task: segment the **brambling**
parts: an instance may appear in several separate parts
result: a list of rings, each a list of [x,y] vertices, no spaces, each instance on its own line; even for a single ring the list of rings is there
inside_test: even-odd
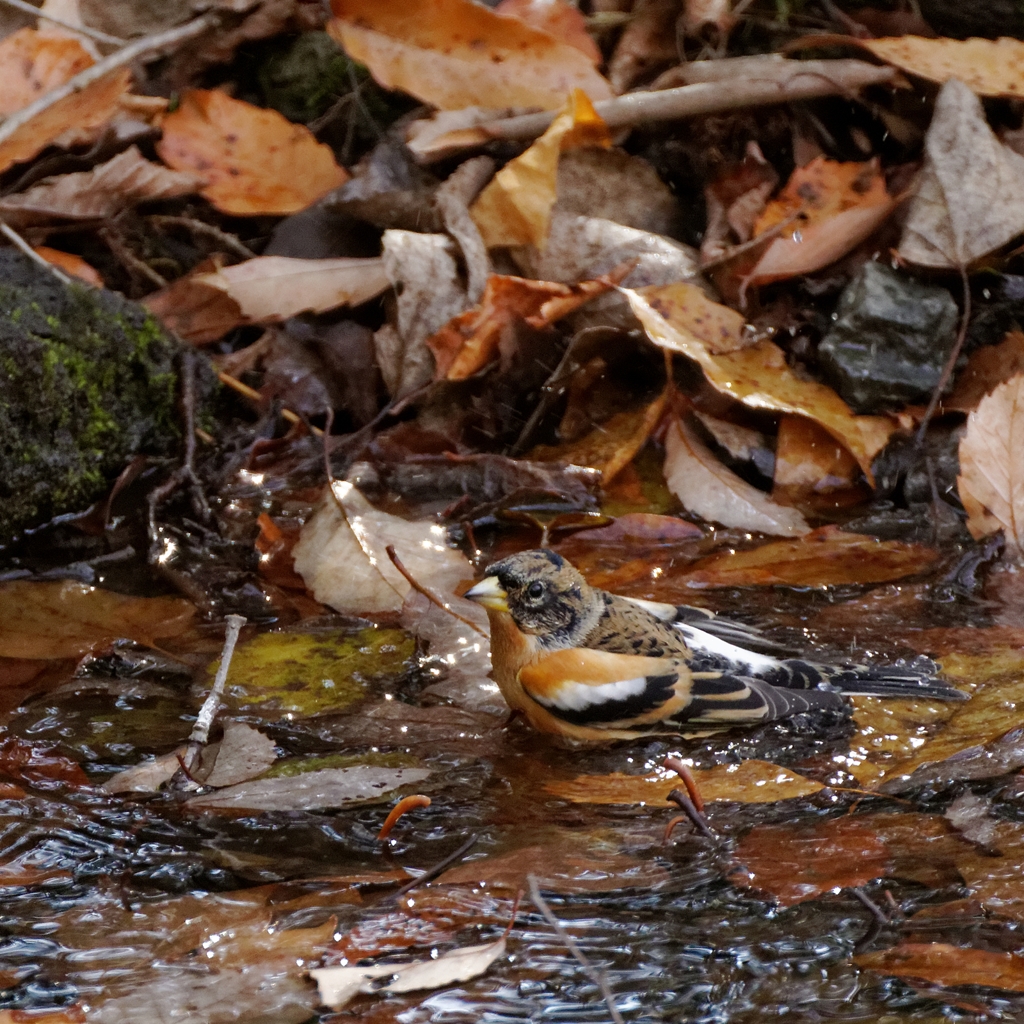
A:
[[[552,550],[540,549],[522,552],[487,566],[487,577],[463,595],[486,608],[491,628],[492,675],[511,708],[522,713],[535,729],[577,741],[628,739],[691,728],[718,729],[769,722],[806,711],[846,709],[845,693],[960,701],[968,696],[931,675],[900,667],[827,666],[800,659],[782,659],[748,649],[759,641],[757,631],[700,609],[622,597],[591,587],[577,569]]]

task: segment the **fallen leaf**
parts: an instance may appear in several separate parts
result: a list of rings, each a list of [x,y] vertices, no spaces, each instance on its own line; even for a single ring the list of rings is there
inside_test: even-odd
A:
[[[766,339],[740,351],[712,354],[705,342],[686,327],[662,316],[653,305],[662,290],[659,286],[638,289],[621,289],[652,342],[659,347],[685,355],[698,363],[715,389],[751,408],[802,415],[818,423],[849,450],[856,459],[869,482],[873,484],[871,463],[896,429],[896,421],[888,417],[855,415],[833,390],[820,383],[802,378],[789,368],[782,350]]]
[[[163,138],[157,145],[158,154],[172,169],[196,173],[207,181],[201,194],[222,212],[239,216],[296,213],[348,180],[346,171],[337,165],[330,147],[318,142],[305,126],[293,124],[275,110],[259,108],[231,97],[219,90],[189,90],[182,94],[178,109],[163,118]]]
[[[859,467],[850,452],[822,428],[804,417],[785,415],[780,418],[776,444],[773,493],[782,492],[788,500],[832,492],[853,487],[860,475]]]
[[[695,284],[681,282],[639,290],[647,299],[651,308],[680,331],[684,331],[696,339],[713,355],[735,351],[749,346],[756,341],[753,332],[747,332],[745,318],[733,309],[709,299],[704,290]]]
[[[1007,332],[1000,343],[985,345],[975,350],[969,355],[966,366],[957,373],[952,393],[940,400],[940,409],[968,413],[976,409],[982,399],[998,385],[1017,375],[1024,373],[1024,332],[1017,330]]]
[[[810,527],[796,509],[775,504],[768,495],[743,480],[721,463],[684,422],[675,419],[666,434],[664,475],[669,488],[688,510],[708,520],[741,529],[782,536],[797,536],[810,532]]]
[[[342,1007],[358,993],[373,994],[386,994],[438,988],[474,978],[485,972],[494,961],[505,954],[507,940],[503,936],[494,942],[452,950],[435,958],[410,963],[312,969],[309,974],[317,983],[322,1003],[334,1009]]]
[[[74,128],[78,134],[89,133],[109,121],[120,110],[120,102],[128,92],[131,82],[131,70],[121,68],[53,104],[30,119],[0,143],[0,172],[6,171],[13,164],[31,159],[47,146],[55,142],[68,130]]]
[[[104,287],[104,282],[99,272],[79,256],[51,248],[47,246],[36,246],[33,251],[49,263],[59,268],[71,276],[77,278],[85,283],[98,288]]]
[[[967,527],[976,539],[1003,530],[1007,556],[1018,562],[1024,557],[1024,401],[1024,374],[1019,374],[995,388],[968,417],[967,429],[959,444],[960,473],[957,479],[958,494],[968,514]]]
[[[156,792],[174,776],[181,768],[180,758],[184,758],[188,751],[187,746],[181,746],[173,751],[140,763],[118,772],[105,780],[99,788],[103,792],[113,794],[132,792]]]
[[[515,17],[535,28],[545,32],[579,50],[595,65],[599,65],[603,58],[599,48],[587,30],[585,18],[579,8],[566,0],[502,0],[493,8],[496,14]]]
[[[723,764],[707,770],[692,769],[692,773],[705,802],[732,801],[748,804],[767,803],[806,796],[820,791],[824,786],[782,767],[752,758],[737,764]],[[572,780],[551,782],[544,785],[544,791],[575,803],[598,804],[625,804],[637,806],[669,806],[667,800],[669,792],[681,786],[677,774],[665,771],[653,776],[641,776],[618,773],[602,776],[580,776]]]
[[[1024,42],[1018,39],[1004,37],[996,39],[974,38],[966,39],[938,38],[907,35],[894,38],[858,39],[849,42],[866,49],[881,59],[907,72],[942,84],[954,78],[958,79],[979,95],[1018,98],[1024,94]]]
[[[0,213],[9,224],[18,228],[59,220],[106,219],[137,203],[178,197],[199,191],[203,180],[195,175],[173,171],[145,159],[135,145],[110,160],[87,171],[47,178],[22,193],[5,196],[0,202]]]
[[[249,781],[263,774],[277,759],[274,741],[261,732],[240,721],[229,721],[224,724],[223,738],[203,749],[198,766],[193,771],[193,776],[204,785],[216,788],[226,787]]]
[[[924,266],[944,268],[965,268],[1024,232],[1024,158],[1001,143],[988,125],[979,99],[963,82],[952,78],[941,88],[925,141],[925,162],[910,204],[898,252],[903,259]]]
[[[774,541],[746,551],[726,551],[708,556],[685,569],[684,574],[688,586],[819,586],[879,583],[925,573],[937,563],[940,557],[938,552],[925,546],[897,541],[884,541],[875,537],[843,531],[830,524],[808,533],[796,540]]]
[[[334,17],[326,27],[351,58],[365,64],[377,81],[387,89],[400,89],[445,111],[477,106],[499,109],[511,106],[539,107],[545,110],[559,109],[573,88],[582,88],[593,101],[610,98],[612,91],[588,58],[577,49],[512,17],[505,17],[469,0],[408,0],[401,4],[382,4],[373,0],[331,0]]]
[[[0,620],[5,624],[0,636],[0,656],[10,658],[48,659],[79,656],[108,647],[115,640],[125,638],[153,646],[157,640],[181,635],[191,624],[196,609],[188,602],[170,597],[152,598],[129,597],[72,581],[50,582],[13,581],[0,585]]]
[[[452,242],[448,236],[392,229],[385,231],[382,242],[384,270],[397,295],[395,325],[386,324],[375,333],[374,340],[378,364],[390,395],[395,398],[405,396],[431,380],[435,373],[435,357],[431,352],[428,339],[465,311],[469,300],[461,280]]]
[[[745,243],[753,236],[755,223],[762,213],[770,196],[778,184],[778,175],[771,163],[766,160],[756,142],[750,141],[742,162],[729,168],[705,187],[705,202],[707,209],[707,226],[701,242],[701,259],[706,263],[720,258],[728,252],[730,242]]]
[[[263,779],[239,784],[189,798],[184,805],[191,810],[203,812],[211,811],[244,814],[253,812],[319,810],[333,809],[388,801],[395,790],[404,786],[420,783],[433,773],[428,769],[408,768],[390,768],[371,765],[306,772],[298,775]]]
[[[311,518],[306,523],[294,552],[295,567],[318,600],[342,612],[369,613],[400,610],[412,587],[391,563],[385,549],[391,543],[409,572],[423,585],[432,588],[443,599],[448,599],[459,582],[476,575],[466,556],[448,546],[446,529],[432,521],[413,522],[375,509],[353,485],[343,480],[333,483],[333,497],[328,492]]]
[[[549,230],[551,211],[556,201],[559,157],[564,150],[579,146],[598,146],[607,148],[612,144],[607,128],[582,90],[575,89],[563,109],[544,133],[524,152],[507,163],[483,190],[471,207],[470,213],[487,248],[532,244],[543,251]]]
[[[1024,992],[1024,958],[1013,953],[1005,953],[941,943],[901,943],[894,947],[876,952],[856,954],[852,959],[857,966],[911,981],[921,981],[945,987],[968,986],[979,985],[1011,992]]]
[[[66,37],[59,37],[31,28],[22,28],[0,41],[0,115],[6,116],[17,112],[48,92],[64,84],[77,74],[96,63],[79,40]]]
[[[36,743],[14,736],[5,736],[0,742],[0,773],[33,786],[45,781],[59,781],[76,788],[88,786],[89,781],[82,768],[77,762],[58,752],[48,745]]]
[[[624,93],[639,79],[678,61],[679,53],[676,35],[676,24],[679,13],[679,0],[636,0],[609,63],[608,75],[616,94]]]
[[[386,290],[390,284],[381,258],[338,258],[317,260],[265,255],[211,272],[193,273],[148,296],[143,302],[169,329],[195,345],[216,340],[235,327],[243,324],[280,322],[305,311],[322,312],[346,305],[357,306]]]
[[[747,279],[749,284],[765,284],[816,271],[836,261],[863,241],[889,217],[897,202],[887,192],[884,178],[877,163],[840,163],[819,157],[803,167],[797,167],[779,196],[769,203],[754,225],[754,237],[758,236],[789,218],[798,215],[796,222],[768,245]]]

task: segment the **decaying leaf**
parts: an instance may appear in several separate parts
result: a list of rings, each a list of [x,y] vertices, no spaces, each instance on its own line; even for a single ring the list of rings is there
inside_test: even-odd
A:
[[[703,289],[692,283],[681,282],[637,290],[647,298],[652,309],[678,329],[693,336],[713,355],[735,351],[747,347],[757,341],[752,332],[747,332],[745,318],[733,309],[709,299]]]
[[[897,427],[894,419],[878,416],[856,416],[835,392],[823,384],[800,377],[789,368],[782,350],[767,339],[739,351],[713,354],[706,343],[684,324],[665,318],[654,305],[662,291],[658,286],[622,290],[652,342],[662,348],[688,356],[700,365],[710,383],[719,391],[753,408],[803,415],[817,422],[851,452],[869,481],[874,482],[870,464]]]
[[[606,126],[583,91],[576,88],[561,112],[542,136],[523,153],[507,163],[484,189],[469,211],[487,248],[531,244],[542,250],[546,244],[551,212],[557,197],[558,162],[561,152],[577,146],[611,146],[611,139]]]
[[[939,38],[906,35],[901,37],[850,40],[881,59],[907,72],[938,83],[945,83],[952,79],[958,79],[979,95],[1018,98],[1024,94],[1024,42],[1018,39],[1004,37],[996,39],[976,38],[965,39]]]
[[[387,289],[390,283],[381,258],[340,258],[312,260],[266,255],[214,271],[201,272],[186,276],[146,298],[145,304],[167,327],[194,344],[202,344],[217,339],[233,327],[248,323],[279,322],[305,311],[321,312],[345,305],[360,305]]]
[[[473,105],[498,109],[510,106],[530,106],[550,110],[559,108],[572,88],[582,88],[593,101],[610,98],[610,88],[582,51],[522,22],[519,18],[505,17],[469,0],[408,0],[400,4],[382,4],[373,0],[332,0],[333,19],[327,29],[353,59],[365,63],[381,86],[404,91],[443,110],[454,110]]]
[[[119,638],[129,638],[145,644],[180,635],[190,626],[196,609],[187,601],[170,597],[154,598],[129,597],[72,581],[50,582],[11,581],[0,586],[0,620],[5,624],[0,637],[0,657],[38,659],[76,657],[104,648]]]
[[[957,373],[952,393],[941,399],[940,409],[969,413],[976,409],[982,399],[998,385],[1017,375],[1024,373],[1024,332],[1017,330],[1008,331],[1000,343],[982,346],[971,353],[964,368]]]
[[[358,993],[373,994],[388,994],[438,988],[474,978],[486,971],[491,964],[505,953],[506,941],[504,936],[494,942],[456,949],[432,959],[407,963],[313,969],[309,974],[317,983],[322,1003],[334,1009],[342,1007]]]
[[[241,216],[259,214],[286,214],[300,211],[349,179],[347,172],[336,164],[330,147],[317,142],[307,128],[290,122],[277,112],[239,101],[218,90],[189,90],[183,94],[178,109],[163,119],[163,137],[157,147],[159,155],[170,167],[202,176],[207,184],[201,194],[222,212]]]
[[[795,215],[796,221],[784,230],[781,236],[771,241],[747,279],[749,284],[765,284],[820,270],[844,256],[874,232],[890,216],[896,202],[887,192],[884,178],[877,163],[840,163],[818,158],[804,167],[797,167],[779,196],[768,205],[755,224],[755,237]]]
[[[222,740],[203,748],[198,766],[193,770],[193,776],[205,786],[220,788],[235,785],[256,778],[265,772],[277,759],[274,741],[263,733],[242,722],[229,721],[225,723]]]
[[[1024,413],[1024,374],[1020,374],[996,387],[969,416],[967,428],[959,447],[960,473],[957,480],[958,492],[968,514],[967,525],[973,536],[980,537],[1002,530],[1008,555],[1019,562],[1024,556]]]
[[[31,28],[22,28],[0,41],[0,115],[10,115],[27,106],[47,92],[62,85],[75,75],[96,63],[80,41],[66,36],[60,37]]]
[[[925,162],[908,213],[899,249],[900,256],[912,263],[938,268],[964,268],[1010,241],[1024,230],[1024,158],[1000,142],[987,124],[980,100],[964,83],[954,78],[942,86],[925,140]]]
[[[35,246],[34,250],[38,256],[72,276],[89,285],[100,288],[104,287],[103,279],[97,270],[79,256],[46,246]]]
[[[708,520],[725,525],[772,535],[797,536],[810,532],[810,526],[796,509],[776,504],[768,495],[749,484],[723,465],[684,422],[676,420],[669,428],[665,441],[666,452],[664,474],[668,486],[688,510]]]
[[[602,58],[601,51],[587,30],[585,18],[579,8],[568,0],[501,0],[493,9],[499,14],[518,18],[531,26],[547,33],[564,42],[577,48],[596,65],[600,65]]]
[[[860,475],[859,468],[850,452],[819,426],[808,418],[787,415],[780,418],[776,447],[774,488],[791,500],[801,496],[830,493],[853,486]]]
[[[133,146],[92,170],[45,179],[23,193],[5,196],[0,202],[0,213],[9,224],[18,228],[54,220],[82,220],[107,218],[134,204],[186,195],[200,190],[204,180],[196,175],[170,170],[145,159],[137,147]]]
[[[969,986],[979,985],[1011,992],[1024,992],[1024,958],[1013,953],[950,945],[945,943],[901,943],[894,947],[876,952],[856,954],[853,959],[858,966],[883,974],[944,987]]]
[[[822,785],[780,766],[751,758],[739,764],[723,764],[707,770],[694,769],[692,773],[705,802],[732,801],[749,804],[768,803],[810,795],[821,790]],[[626,804],[638,806],[669,806],[666,801],[669,793],[681,785],[677,774],[665,771],[653,776],[642,776],[614,773],[604,776],[580,776],[571,780],[545,783],[544,790],[574,803],[595,804]]]
[[[352,484],[340,480],[333,484],[334,497],[327,493],[312,517],[307,521],[294,551],[295,566],[318,600],[342,612],[367,613],[400,610],[412,587],[389,560],[385,548],[392,543],[404,565],[421,584],[433,588],[442,599],[448,599],[460,581],[471,579],[476,574],[464,555],[448,547],[445,528],[435,523],[407,521],[375,509]]]

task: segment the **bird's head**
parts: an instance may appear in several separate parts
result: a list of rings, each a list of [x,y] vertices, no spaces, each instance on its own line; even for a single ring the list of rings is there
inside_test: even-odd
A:
[[[573,634],[593,613],[594,593],[577,569],[556,553],[547,549],[537,549],[519,553],[486,566],[487,577],[463,595],[491,610],[508,613],[522,632],[535,635],[545,641],[547,646],[562,646],[559,638],[564,638],[566,646],[572,646]]]

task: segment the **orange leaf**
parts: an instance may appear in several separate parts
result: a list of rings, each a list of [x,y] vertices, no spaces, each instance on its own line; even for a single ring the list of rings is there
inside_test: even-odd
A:
[[[118,111],[120,101],[130,88],[131,74],[128,69],[122,68],[61,100],[34,116],[0,144],[0,173],[16,163],[30,159],[70,128],[82,130],[95,128],[106,123]]]
[[[957,374],[953,392],[940,402],[940,409],[967,413],[973,411],[985,396],[997,386],[1015,375],[1024,373],[1024,331],[1014,330],[1007,333],[999,343],[982,347],[971,353],[964,368]]]
[[[90,285],[100,288],[104,287],[104,282],[99,272],[79,256],[44,246],[36,246],[34,251],[49,263],[61,269],[70,275],[79,279]]]
[[[68,37],[45,34],[31,28],[23,28],[0,41],[0,115],[10,115],[27,106],[47,92],[64,84],[75,75],[94,64],[93,58],[78,40]]]
[[[696,285],[683,282],[677,282],[640,291],[647,296],[650,306],[666,320],[687,331],[706,346],[708,352],[715,354],[735,351],[748,346],[754,340],[752,335],[745,337],[745,318],[739,313],[727,306],[714,302]]]
[[[853,960],[858,966],[913,981],[918,980],[945,987],[980,985],[1012,992],[1024,992],[1024,958],[1013,953],[961,947],[942,943],[901,943],[893,948],[854,956]]]
[[[819,270],[840,258],[869,236],[886,220],[897,202],[887,194],[884,180],[876,163],[840,163],[819,157],[804,167],[797,168],[778,197],[767,206],[755,225],[755,237],[798,213],[800,218],[778,238],[774,239],[762,255],[748,279],[750,284],[764,284]]]
[[[539,107],[546,110],[558,109],[573,88],[582,88],[595,101],[611,98],[610,86],[579,50],[515,18],[502,16],[471,0],[405,0],[401,3],[382,3],[377,0],[332,0],[333,19],[327,29],[353,59],[365,63],[376,80],[386,88],[400,89],[443,110],[458,110],[468,106],[502,109],[511,106]]]
[[[259,108],[232,98],[222,91],[191,90],[183,94],[180,107],[163,120],[164,137],[156,147],[161,158],[175,170],[191,171],[204,177],[207,183],[202,193],[221,212],[237,215],[293,213],[303,209],[349,179],[346,171],[338,166],[329,147],[319,143],[304,126],[293,124],[275,111]]]
[[[541,30],[581,51],[595,66],[602,62],[601,51],[586,29],[586,20],[578,8],[565,0],[503,0],[494,7],[495,14],[514,17],[537,29]]]
[[[786,415],[780,419],[776,449],[774,483],[776,488],[781,488],[790,496],[821,494],[851,487],[859,476],[859,468],[848,450],[820,427],[806,418]]]

